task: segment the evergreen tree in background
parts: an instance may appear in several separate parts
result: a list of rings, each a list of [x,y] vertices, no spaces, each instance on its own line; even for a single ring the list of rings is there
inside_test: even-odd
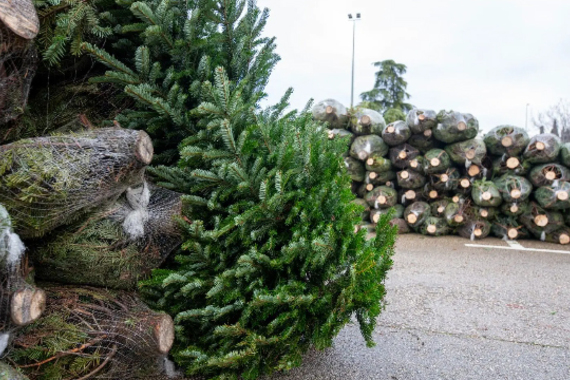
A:
[[[383,282],[390,266],[395,234],[387,215],[379,224],[377,237],[367,243],[364,230],[354,234],[362,209],[352,204],[351,181],[345,171],[342,155],[347,148],[341,140],[328,140],[322,125],[314,123],[309,112],[283,114],[291,92],[277,105],[263,112],[257,106],[276,60],[274,40],[260,36],[269,13],[257,9],[254,1],[204,0],[189,3],[151,0],[133,3],[130,8],[140,22],[123,28],[141,31],[142,41],[133,59],[121,60],[95,45],[84,43],[82,48],[111,69],[92,81],[117,85],[136,101],[135,107],[116,117],[123,126],[144,129],[152,134],[163,162],[169,164],[149,170],[160,185],[184,193],[186,241],[172,266],[155,272],[152,278],[143,284],[142,290],[154,307],[167,311],[176,318],[177,338],[173,355],[189,374],[201,374],[222,379],[254,379],[264,373],[291,368],[300,364],[302,354],[311,346],[321,349],[330,346],[334,337],[354,314],[368,345],[373,345],[372,335],[385,293]]]
[[[379,69],[374,76],[376,77],[374,87],[372,90],[365,92],[360,95],[366,108],[371,108],[383,113],[390,109],[398,109],[406,113],[414,107],[405,101],[411,96],[406,92],[407,83],[402,76],[406,73],[407,67],[403,64],[399,64],[392,60],[379,61],[372,64]]]
[[[384,112],[383,116],[385,120],[386,123],[389,124],[399,120],[405,121],[406,119],[406,115],[401,109],[397,108],[392,108]]]

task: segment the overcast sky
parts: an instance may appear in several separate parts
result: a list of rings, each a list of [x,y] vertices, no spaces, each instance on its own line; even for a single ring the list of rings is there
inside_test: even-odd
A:
[[[560,98],[570,99],[570,0],[479,0],[475,1],[429,0],[258,0],[258,5],[272,10],[265,35],[277,37],[277,52],[281,58],[267,88],[270,103],[276,103],[289,86],[295,89],[291,105],[301,109],[311,97],[318,100],[334,98],[350,106],[352,23],[348,21],[348,13],[362,12],[362,20],[357,23],[356,44],[355,105],[360,101],[359,93],[372,89],[375,69],[372,62],[392,59],[407,66],[406,78],[411,103],[417,107],[438,110],[445,109],[471,113],[478,119],[484,131],[502,124],[511,124],[524,127],[526,106],[529,102],[529,114],[535,114],[558,102]]]

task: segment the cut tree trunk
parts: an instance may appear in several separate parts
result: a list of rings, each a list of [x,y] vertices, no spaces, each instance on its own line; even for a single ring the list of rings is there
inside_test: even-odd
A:
[[[102,129],[76,134],[20,140],[20,141],[0,147],[0,202],[4,204],[12,216],[15,231],[23,238],[41,237],[55,228],[78,219],[81,215],[93,210],[107,202],[112,203],[129,187],[142,183],[145,167],[151,162],[153,155],[152,143],[146,132],[118,129]]]
[[[13,341],[14,348],[8,358],[27,374],[31,375],[38,372],[62,374],[62,378],[80,378],[101,377],[118,379],[137,378],[161,373],[163,368],[163,360],[172,346],[174,339],[174,324],[172,318],[166,314],[152,311],[133,294],[122,292],[114,292],[92,288],[46,287],[48,306],[44,316],[26,328]],[[57,349],[49,348],[49,342],[58,341]],[[83,365],[77,365],[80,359]]]

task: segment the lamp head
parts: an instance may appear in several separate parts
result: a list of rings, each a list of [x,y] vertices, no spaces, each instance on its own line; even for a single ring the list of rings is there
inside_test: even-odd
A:
[[[351,20],[353,18],[352,14],[348,14],[348,18]]]

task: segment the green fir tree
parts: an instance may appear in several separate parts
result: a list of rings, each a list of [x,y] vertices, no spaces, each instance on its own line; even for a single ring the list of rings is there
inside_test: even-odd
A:
[[[383,113],[391,109],[399,109],[406,113],[414,107],[405,101],[411,96],[406,92],[407,82],[402,78],[407,70],[406,66],[391,60],[376,62],[373,65],[379,69],[375,74],[376,77],[374,87],[372,90],[362,93],[360,96],[364,104],[371,108]]]

